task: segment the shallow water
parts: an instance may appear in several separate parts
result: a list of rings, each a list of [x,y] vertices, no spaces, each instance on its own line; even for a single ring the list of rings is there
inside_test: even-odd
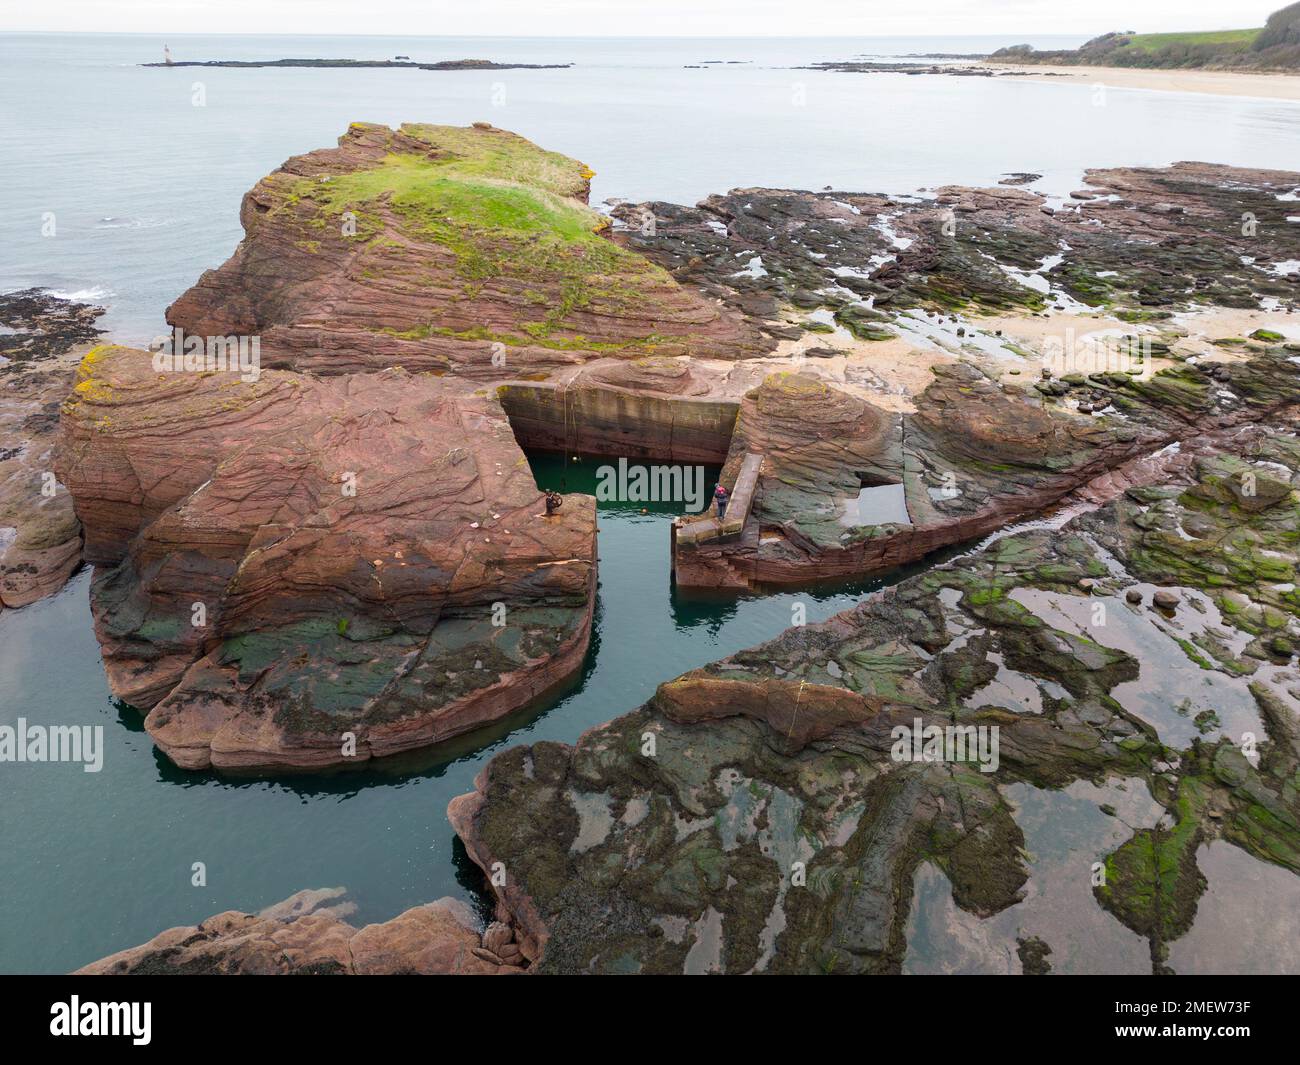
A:
[[[1094,900],[1091,887],[1092,865],[1127,840],[1135,829],[1154,826],[1163,813],[1141,780],[1109,780],[1102,787],[1080,780],[1057,792],[1021,783],[1002,788],[1023,831],[1029,874],[1024,900],[991,917],[983,920],[956,907],[948,880],[938,868],[926,862],[915,877],[903,972],[916,974],[1019,974],[1022,967],[1017,952],[1017,939],[1037,936],[1053,949],[1048,958],[1054,973],[1149,973],[1151,965],[1148,942],[1119,923]],[[1113,807],[1115,815],[1103,813],[1102,805]]]
[[[1259,677],[1231,675],[1223,671],[1204,668],[1189,656],[1197,650],[1189,641],[1186,649],[1179,642],[1207,629],[1227,633],[1235,632],[1229,625],[1215,626],[1219,613],[1207,596],[1182,588],[1183,599],[1174,617],[1168,620],[1151,606],[1131,606],[1121,596],[1070,595],[1022,587],[1009,595],[1056,629],[1075,632],[1105,646],[1126,652],[1144,663],[1138,678],[1116,685],[1109,693],[1123,706],[1156,728],[1162,742],[1176,748],[1187,747],[1196,737],[1206,735],[1211,743],[1222,734],[1239,743],[1246,734],[1262,735],[1263,727],[1249,684]],[[1197,715],[1208,711],[1215,713],[1214,723],[1203,731],[1196,724]],[[1133,584],[1148,604],[1156,587],[1144,584]]]
[[[905,488],[902,484],[883,485],[863,487],[856,498],[845,501],[840,519],[843,524],[850,527],[858,527],[889,524],[910,525],[911,520],[907,510]]]
[[[1169,964],[1178,973],[1300,974],[1300,961],[1294,946],[1300,938],[1300,879],[1287,870],[1261,862],[1229,843],[1216,839],[1201,846],[1197,853],[1196,863],[1208,881],[1206,891],[1198,903],[1196,920],[1189,932],[1170,946]]]

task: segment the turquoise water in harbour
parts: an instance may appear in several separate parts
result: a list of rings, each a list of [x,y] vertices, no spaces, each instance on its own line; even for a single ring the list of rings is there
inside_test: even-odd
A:
[[[669,521],[680,505],[610,502],[599,507],[599,595],[590,652],[575,686],[552,704],[453,742],[441,751],[372,771],[326,777],[235,780],[177,770],[155,752],[136,712],[110,699],[89,617],[87,572],[51,600],[0,615],[0,725],[24,716],[33,724],[104,726],[104,768],[95,775],[69,764],[0,765],[0,971],[62,972],[151,937],[166,927],[195,922],[224,909],[256,910],[306,887],[345,886],[358,907],[356,921],[383,920],[412,905],[450,894],[472,900],[478,872],[468,865],[444,815],[449,799],[468,790],[485,761],[505,746],[545,739],[572,742],[585,730],[642,704],[665,679],[771,637],[790,625],[794,602],[804,602],[811,623],[850,606],[880,581],[827,592],[703,600],[677,596],[669,581]],[[540,486],[592,492],[596,464],[540,455],[533,462]],[[190,887],[192,863],[206,864],[207,887]],[[704,481],[711,491],[717,469],[708,469]]]

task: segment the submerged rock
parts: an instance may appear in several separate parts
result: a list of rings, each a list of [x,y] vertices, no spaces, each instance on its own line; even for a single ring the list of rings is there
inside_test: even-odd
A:
[[[1048,959],[1052,952],[1051,947],[1038,937],[1031,937],[1017,941],[1017,952],[1023,966],[1023,974],[1028,975],[1047,975],[1051,970],[1051,965]]]

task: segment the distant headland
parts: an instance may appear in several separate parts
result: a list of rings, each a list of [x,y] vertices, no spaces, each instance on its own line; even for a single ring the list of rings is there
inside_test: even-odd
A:
[[[1139,34],[1111,32],[1089,41],[1077,49],[1039,51],[1026,43],[1001,49],[989,57],[992,61],[1019,64],[1072,65],[1175,69],[1199,69],[1294,72],[1300,70],[1300,1],[1271,14],[1263,28],[1204,32]]]

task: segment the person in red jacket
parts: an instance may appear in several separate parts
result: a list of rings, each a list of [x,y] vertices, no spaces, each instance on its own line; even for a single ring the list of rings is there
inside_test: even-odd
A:
[[[717,515],[719,522],[724,519],[729,500],[729,494],[723,485],[719,483],[715,486],[714,499],[717,509]]]

